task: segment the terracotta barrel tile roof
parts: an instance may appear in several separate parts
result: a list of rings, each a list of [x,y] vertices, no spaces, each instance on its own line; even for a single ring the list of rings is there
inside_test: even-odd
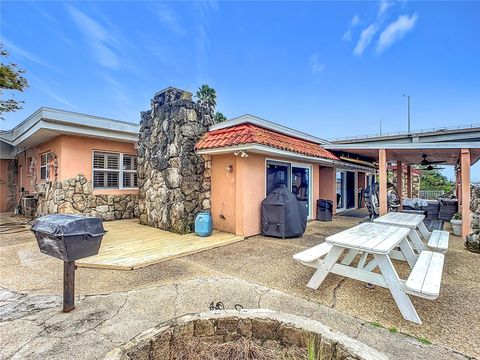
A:
[[[227,128],[210,131],[203,136],[197,143],[195,147],[198,150],[213,149],[217,148],[235,146],[249,144],[260,144],[283,150],[295,152],[309,156],[335,160],[340,160],[337,156],[322,147],[318,144],[303,140],[298,138],[285,135],[251,124],[242,124]]]

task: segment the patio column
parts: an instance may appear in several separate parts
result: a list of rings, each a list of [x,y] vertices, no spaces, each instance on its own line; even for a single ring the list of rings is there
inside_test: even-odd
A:
[[[407,165],[407,196],[408,198],[412,198],[412,177],[411,166],[409,165]]]
[[[471,223],[470,208],[471,193],[470,184],[470,164],[471,166],[470,149],[462,149],[460,154],[461,172],[461,202],[462,224],[462,239],[465,239],[466,235],[470,232]]]
[[[387,168],[386,149],[379,149],[379,215],[381,216],[387,214],[388,209],[387,206]]]
[[[400,205],[400,209],[402,209],[403,197],[403,165],[402,161],[397,161],[397,188],[399,199]]]

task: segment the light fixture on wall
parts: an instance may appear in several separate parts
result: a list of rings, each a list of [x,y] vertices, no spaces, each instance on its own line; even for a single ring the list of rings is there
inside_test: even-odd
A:
[[[230,173],[234,172],[233,171],[233,165],[229,165],[227,166],[226,167],[226,171]]]
[[[238,157],[240,154],[240,157],[245,158],[249,157],[248,156],[248,154],[244,151],[243,150],[241,151],[232,153],[234,154],[234,156]]]

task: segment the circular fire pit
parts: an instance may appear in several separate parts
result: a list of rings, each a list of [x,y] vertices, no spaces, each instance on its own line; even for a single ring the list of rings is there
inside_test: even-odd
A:
[[[323,360],[346,359],[388,359],[384,355],[364,344],[341,333],[334,332],[319,322],[292,315],[265,310],[244,310],[238,311],[231,310],[227,311],[211,311],[193,315],[188,315],[168,321],[146,331],[106,355],[105,360],[168,359],[256,359],[306,359],[307,355],[314,354],[314,358]]]

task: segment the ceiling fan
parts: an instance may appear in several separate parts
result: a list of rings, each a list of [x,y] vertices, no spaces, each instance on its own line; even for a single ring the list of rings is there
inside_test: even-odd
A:
[[[441,170],[446,168],[440,167],[435,167],[431,165],[428,165],[428,166],[421,168],[417,168],[420,170]]]
[[[431,161],[427,160],[427,154],[422,154],[422,158],[423,158],[421,162],[420,163],[421,166],[427,167],[432,165],[437,164],[445,163],[447,161]]]

